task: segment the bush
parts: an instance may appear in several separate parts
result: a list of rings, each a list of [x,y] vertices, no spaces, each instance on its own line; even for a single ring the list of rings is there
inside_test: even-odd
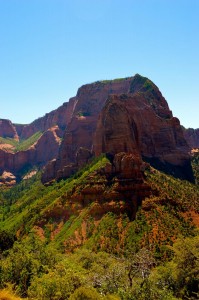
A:
[[[12,294],[8,291],[4,289],[2,290],[0,290],[0,300],[21,300],[21,298],[19,298],[16,296]]]
[[[91,288],[79,287],[81,288],[79,288],[70,296],[69,300],[98,300],[102,299],[100,295],[95,289]]]
[[[13,245],[15,240],[16,240],[16,236],[12,233],[4,230],[0,230],[0,252],[6,250],[10,249]]]

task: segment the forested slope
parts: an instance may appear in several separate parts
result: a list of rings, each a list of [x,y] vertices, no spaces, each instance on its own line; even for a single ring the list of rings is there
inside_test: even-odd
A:
[[[1,192],[1,263],[0,272],[1,288],[5,288],[7,283],[11,284],[14,290],[22,297],[29,297],[29,299],[97,299],[197,299],[199,276],[198,272],[199,242],[198,234],[199,216],[199,190],[198,185],[183,181],[164,174],[147,165],[144,172],[144,184],[140,185],[143,189],[143,197],[139,196],[140,201],[138,207],[134,207],[136,214],[129,214],[128,193],[122,199],[118,187],[118,178],[106,178],[104,171],[110,164],[108,157],[102,156],[96,159],[69,179],[56,182],[49,186],[42,185],[40,181],[40,174],[6,191]],[[132,193],[137,193],[136,189],[132,189]],[[198,160],[194,160],[195,166]]]

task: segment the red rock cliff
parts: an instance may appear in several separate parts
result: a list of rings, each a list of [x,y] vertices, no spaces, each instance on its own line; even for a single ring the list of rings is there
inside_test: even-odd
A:
[[[52,111],[44,116],[40,118],[37,119],[31,123],[27,125],[21,125],[15,124],[16,129],[21,139],[26,139],[33,135],[35,133],[39,131],[43,132],[56,125],[63,131],[66,127],[70,121],[76,103],[76,99],[75,98],[71,98],[68,102],[65,103],[57,109]]]
[[[173,117],[168,118],[168,110],[160,107],[161,111],[161,116],[157,113],[160,111],[155,108],[153,102],[148,102],[148,96],[143,93],[134,93],[136,94],[120,95],[115,95],[109,96],[107,103],[101,113],[99,118],[94,141],[94,147],[95,156],[105,152],[115,154],[123,151],[129,153],[133,153],[141,156],[152,163],[157,167],[163,166],[172,169],[173,175],[179,176],[181,172],[182,179],[188,179],[193,180],[190,163],[190,159],[188,153],[188,147],[183,135],[179,120]]]
[[[0,137],[7,138],[12,138],[16,140],[18,140],[18,135],[15,127],[10,120],[4,119],[0,119]]]
[[[183,128],[184,136],[190,148],[190,149],[199,148],[199,128],[197,129],[190,128],[186,129]]]
[[[44,133],[35,144],[25,151],[21,151],[14,153],[0,149],[0,175],[5,171],[11,172],[17,176],[25,169],[30,168],[34,166],[40,166],[44,165],[49,161],[56,157],[57,155],[60,143],[60,139],[57,134],[58,129],[57,125]]]
[[[128,153],[132,153],[150,160],[156,160],[157,165],[166,163],[169,170],[173,166],[180,167],[179,174],[188,169],[185,173],[184,177],[192,180],[190,162],[188,154],[188,147],[183,135],[179,120],[173,117],[166,101],[157,87],[148,79],[139,75],[125,79],[105,82],[98,82],[81,87],[78,92],[76,98],[76,103],[71,120],[67,127],[59,152],[58,159],[49,164],[43,176],[43,183],[66,174],[63,170],[67,170],[67,177],[69,174],[68,167],[72,168],[71,163],[77,167],[76,160],[77,152],[81,146],[92,151],[94,143],[94,151],[96,155],[105,152],[116,154],[123,151]]]

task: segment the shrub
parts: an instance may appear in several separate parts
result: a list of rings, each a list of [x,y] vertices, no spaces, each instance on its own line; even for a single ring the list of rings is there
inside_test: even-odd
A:
[[[70,296],[69,300],[98,300],[102,299],[100,295],[95,289],[91,288],[79,287],[81,288],[76,289],[76,291]]]
[[[11,294],[8,290],[2,289],[4,290],[0,290],[0,300],[21,300],[21,298],[19,298],[13,294]]]
[[[15,235],[11,232],[3,230],[0,230],[0,252],[6,250],[10,249],[13,246],[14,242],[16,239]]]

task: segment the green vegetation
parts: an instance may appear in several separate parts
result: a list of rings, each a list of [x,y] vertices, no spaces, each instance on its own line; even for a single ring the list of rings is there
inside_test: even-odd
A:
[[[39,131],[37,132],[27,139],[25,140],[16,141],[15,139],[8,138],[4,138],[0,137],[0,144],[8,144],[12,146],[13,146],[13,151],[15,152],[22,151],[26,150],[31,146],[41,137],[43,133]]]
[[[21,140],[17,146],[15,150],[15,152],[19,151],[23,151],[28,149],[31,146],[41,137],[43,133],[39,131],[37,132],[27,139],[25,140]]]
[[[146,77],[141,76],[138,74],[136,74],[133,79],[131,83],[130,90],[131,93],[134,93],[135,91],[146,92],[153,92],[153,91],[156,87],[153,82]]]
[[[1,245],[0,256],[0,285],[1,293],[6,293],[5,288],[12,287],[13,292],[23,298],[38,300],[92,299],[117,300],[177,300],[198,299],[199,293],[199,235],[197,227],[199,222],[198,214],[199,210],[199,186],[173,178],[150,167],[145,172],[145,182],[150,188],[149,196],[143,200],[137,212],[135,220],[128,219],[128,211],[122,213],[117,207],[118,203],[110,200],[110,206],[102,199],[98,202],[98,193],[92,194],[92,190],[103,188],[105,193],[109,194],[113,188],[112,183],[107,183],[102,171],[109,161],[104,155],[94,159],[91,163],[68,179],[55,182],[50,186],[42,186],[40,179],[40,173],[31,178],[0,194],[0,241]],[[193,162],[197,167],[197,159]],[[109,210],[114,205],[115,210]]]
[[[19,142],[14,139],[10,138],[6,138],[0,137],[0,144],[8,144],[14,147],[16,147],[18,143]]]
[[[119,78],[108,80],[101,80],[94,83],[99,83],[104,84],[118,82],[124,81],[129,79],[131,77],[127,77],[123,78]]]
[[[197,152],[193,155],[192,160],[192,166],[195,178],[195,181],[198,186],[199,184],[199,152]]]
[[[171,249],[173,254],[172,259],[163,265],[157,265],[150,251],[144,248],[136,253],[132,253],[128,258],[118,257],[102,252],[95,253],[88,250],[79,250],[72,254],[61,254],[51,246],[46,244],[39,239],[32,232],[32,235],[20,243],[16,242],[11,250],[3,254],[1,262],[1,287],[3,288],[5,282],[9,282],[14,288],[15,292],[23,297],[30,299],[46,300],[51,299],[73,299],[136,300],[148,299],[151,300],[162,299],[166,300],[185,299],[198,299],[198,294],[199,274],[198,270],[199,248],[199,236],[192,238],[180,239],[176,241]]]

